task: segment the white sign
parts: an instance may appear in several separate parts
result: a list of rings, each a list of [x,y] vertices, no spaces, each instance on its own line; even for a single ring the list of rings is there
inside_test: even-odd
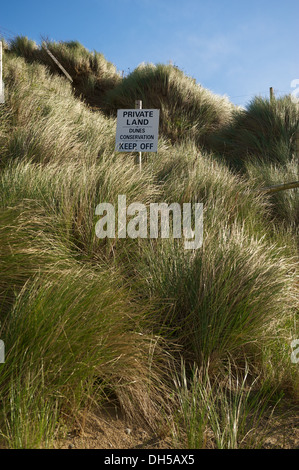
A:
[[[159,109],[122,109],[117,111],[116,145],[115,150],[121,152],[157,152],[158,145]]]

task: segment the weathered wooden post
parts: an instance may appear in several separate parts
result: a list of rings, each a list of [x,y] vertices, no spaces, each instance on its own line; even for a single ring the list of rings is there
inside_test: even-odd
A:
[[[47,53],[57,65],[67,78],[72,82],[73,82],[73,80],[72,78],[61,64],[47,47],[44,43],[43,46],[42,46]]]
[[[142,109],[142,100],[136,100],[135,103],[135,109]],[[139,152],[139,163],[140,171],[142,171],[142,154],[143,153]]]
[[[274,98],[274,96],[273,87],[270,87],[270,103],[272,103]]]

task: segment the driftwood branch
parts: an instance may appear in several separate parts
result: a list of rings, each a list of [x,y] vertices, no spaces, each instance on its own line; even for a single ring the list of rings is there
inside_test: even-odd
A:
[[[297,182],[293,182],[281,184],[269,187],[264,188],[260,188],[256,191],[263,192],[272,193],[284,190],[296,188],[299,188],[299,181],[295,181]]]
[[[73,82],[73,80],[72,78],[60,63],[51,52],[43,43],[43,48],[45,49],[48,54],[61,70],[70,81]]]

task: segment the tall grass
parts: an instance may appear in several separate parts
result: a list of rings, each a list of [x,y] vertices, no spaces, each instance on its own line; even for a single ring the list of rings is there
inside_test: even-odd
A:
[[[263,345],[270,342],[274,330],[280,331],[281,325],[296,315],[292,308],[297,306],[292,292],[295,288],[296,270],[295,262],[283,260],[283,249],[249,237],[245,230],[239,227],[233,227],[228,240],[220,240],[211,233],[205,235],[204,248],[198,253],[186,253],[180,244],[169,242],[147,250],[142,273],[145,285],[149,290],[149,294],[160,307],[164,307],[164,313],[156,322],[165,328],[165,334],[177,337],[184,346],[186,353],[199,363],[212,356],[216,363],[229,353],[236,359],[244,349],[259,355]]]
[[[67,247],[50,229],[53,220],[47,216],[42,208],[35,204],[26,203],[17,207],[0,209],[0,218],[1,259],[0,282],[0,321],[4,319],[14,304],[16,296],[26,282],[37,274],[48,273],[54,265],[61,268],[69,266],[70,257],[70,253]]]
[[[209,212],[209,218],[205,221],[206,225],[211,220],[213,225],[220,224],[218,229],[222,230],[222,223],[231,224],[235,222],[241,222],[252,228],[252,234],[264,227],[270,213],[267,198],[252,190],[251,186],[244,177],[233,175],[224,163],[215,159],[213,154],[200,151],[191,140],[181,145],[172,146],[170,149],[160,152],[161,158],[152,157],[149,165],[153,164],[153,174],[157,182],[163,189],[163,196],[167,201],[183,203],[188,202],[203,202],[205,210]]]
[[[183,241],[167,240],[146,245],[143,250],[139,271],[144,284],[143,292],[164,310],[164,314],[156,320],[164,332],[179,339],[190,356],[200,364],[202,360],[214,357],[216,363],[229,353],[235,359],[246,350],[256,355],[255,362],[259,363],[263,348],[266,343],[271,350],[273,331],[277,331],[277,346],[281,335],[282,344],[287,344],[289,336],[282,326],[294,320],[298,306],[298,292],[296,287],[297,271],[297,257],[295,243],[285,244],[288,239],[282,229],[274,229],[271,220],[271,202],[264,196],[252,190],[245,179],[232,175],[225,166],[214,161],[210,156],[200,153],[194,146],[186,144],[173,150],[156,164],[156,177],[162,186],[165,199],[169,202],[203,202],[204,237],[202,248],[195,251],[184,250]],[[289,371],[286,357],[285,378]]]
[[[214,448],[220,449],[263,448],[269,433],[273,411],[281,399],[280,394],[268,384],[260,385],[258,376],[253,381],[250,375],[250,369],[246,363],[243,371],[228,360],[226,368],[219,374],[215,376],[209,369],[209,364],[199,369],[195,366],[191,373],[191,377],[187,377],[186,366],[182,364],[181,372],[175,374],[174,379],[178,408],[172,423],[173,438],[177,447],[191,449]]]
[[[115,127],[115,120],[106,118],[100,113],[95,114],[90,111],[78,100],[73,99],[71,85],[59,77],[52,77],[43,66],[36,64],[28,65],[21,59],[10,58],[5,68],[5,83],[9,90],[8,101],[1,118],[2,122],[10,124],[10,134],[3,139],[1,161],[5,164],[6,154],[10,161],[15,158],[26,158],[38,162],[46,162],[54,160],[71,161],[75,159],[80,161],[89,160],[94,161],[103,154],[111,154],[114,147],[113,131]]]
[[[154,375],[159,376],[155,361],[156,354],[163,356],[156,341],[156,348],[152,350],[154,338],[135,328],[142,308],[130,301],[130,294],[121,286],[116,274],[105,272],[96,274],[92,271],[74,264],[72,268],[59,271],[55,266],[46,277],[40,275],[25,285],[4,323],[2,332],[7,351],[5,364],[1,366],[1,399],[4,409],[0,427],[3,437],[14,445],[23,446],[37,439],[39,445],[44,445],[43,440],[53,428],[53,422],[34,424],[38,414],[51,407],[59,412],[60,423],[63,416],[72,417],[91,400],[99,403],[111,395],[117,396],[127,416],[132,412],[135,420],[142,419],[154,426],[161,401],[158,394],[164,387]],[[149,360],[154,360],[149,369]]]
[[[96,51],[90,52],[82,45],[77,41],[56,42],[44,40],[40,46],[26,37],[19,36],[11,41],[9,51],[19,57],[23,57],[30,63],[36,61],[47,66],[52,73],[62,75],[61,70],[45,50],[44,46],[48,48],[73,79],[73,85],[77,95],[83,94],[86,101],[91,105],[103,106],[103,99],[104,95],[107,91],[115,86],[121,81],[121,77],[112,63],[106,60],[103,54]]]
[[[291,159],[295,151],[295,136],[299,123],[299,114],[297,105],[293,103],[290,95],[285,97],[274,99],[270,101],[259,97],[254,98],[245,110],[240,110],[234,113],[234,118],[228,125],[209,137],[209,144],[212,149],[226,156],[227,161],[231,167],[238,170],[242,169],[250,157],[255,157],[265,162],[285,164]]]
[[[137,175],[131,160],[120,157],[115,162],[112,158],[102,159],[97,164],[88,165],[76,163],[49,163],[45,166],[41,164],[31,163],[24,161],[9,165],[4,170],[0,179],[0,185],[2,196],[2,208],[11,207],[11,209],[3,212],[5,225],[2,231],[12,238],[9,244],[11,250],[14,245],[14,241],[17,235],[17,251],[22,244],[25,248],[30,232],[38,247],[44,236],[48,241],[47,252],[51,245],[50,240],[57,240],[57,247],[63,245],[74,257],[99,265],[121,258],[121,254],[126,248],[131,253],[136,251],[135,245],[129,240],[100,240],[95,234],[95,226],[99,218],[95,213],[97,205],[104,202],[111,202],[117,210],[118,194],[125,194],[127,199],[127,205],[135,201],[139,201],[147,204],[158,196],[159,190],[150,173],[146,171]],[[17,214],[18,222],[14,221],[14,214]],[[19,233],[25,234],[20,238]],[[37,253],[44,253],[43,249]]]
[[[208,146],[208,137],[231,121],[235,109],[226,100],[213,95],[172,66],[144,66],[137,69],[107,96],[107,109],[134,106],[134,98],[143,99],[143,107],[160,107],[165,138],[159,145],[159,155],[150,154],[144,159],[143,172],[137,171],[133,155],[114,153],[115,119],[89,110],[73,93],[70,84],[63,78],[51,75],[45,66],[37,62],[35,44],[19,39],[5,57],[5,81],[8,99],[0,112],[1,173],[0,178],[0,330],[6,351],[6,363],[0,365],[0,434],[5,447],[50,447],[59,433],[92,404],[100,406],[108,400],[116,400],[132,423],[144,423],[155,431],[165,424],[165,416],[170,416],[176,438],[186,438],[185,446],[205,446],[213,434],[213,445],[222,448],[255,447],[259,444],[250,430],[256,428],[271,404],[271,387],[296,395],[298,372],[290,363],[289,344],[296,335],[296,314],[298,306],[297,255],[295,243],[296,199],[289,195],[280,203],[254,189],[277,179],[285,167],[293,178],[294,162],[287,156],[283,163],[242,161],[243,176],[233,174],[227,164],[228,154],[237,159],[237,153],[215,155],[199,149],[198,144]],[[204,238],[202,247],[196,251],[184,250],[184,240],[97,239],[95,207],[102,202],[116,203],[119,194],[127,195],[127,203],[140,202],[148,207],[151,202],[204,203]],[[76,67],[93,80],[103,67],[75,42],[57,46],[63,65]],[[280,134],[283,118],[275,117],[277,142],[286,138],[294,123]],[[195,363],[196,372],[182,372],[177,364],[182,356],[188,366]],[[285,221],[283,226],[273,223],[273,216]],[[175,414],[178,405],[181,418]]]
[[[118,108],[134,108],[136,99],[141,99],[143,103],[143,108],[153,108],[160,109],[160,132],[173,142],[187,138],[193,138],[199,143],[204,143],[207,135],[231,121],[234,106],[226,98],[215,95],[202,87],[176,67],[170,65],[156,64],[142,64],[126,77],[114,88],[107,92],[106,97],[107,105],[114,114]]]
[[[268,163],[259,159],[251,159],[246,164],[246,171],[253,185],[256,189],[274,186],[284,183],[288,183],[299,180],[299,167],[298,160],[295,156],[291,159],[290,159],[283,165],[276,163]],[[274,219],[281,225],[292,228],[294,232],[298,231],[299,221],[299,192],[298,188],[293,188],[293,189],[275,192],[270,195],[271,207],[271,211]]]

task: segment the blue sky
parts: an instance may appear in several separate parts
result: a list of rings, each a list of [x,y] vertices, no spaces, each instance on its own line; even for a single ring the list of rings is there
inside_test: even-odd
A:
[[[102,52],[107,59],[115,64],[118,70],[128,73],[142,62],[165,63],[172,62],[203,86],[218,94],[228,95],[235,104],[245,105],[256,95],[269,96],[269,86],[273,87],[276,95],[284,94],[292,92],[291,81],[299,78],[299,0],[293,0],[160,0],[53,0],[48,2],[13,0],[2,4],[0,12],[0,31],[9,39],[14,34],[25,35],[39,43],[42,35],[56,41],[77,40],[90,50]]]

